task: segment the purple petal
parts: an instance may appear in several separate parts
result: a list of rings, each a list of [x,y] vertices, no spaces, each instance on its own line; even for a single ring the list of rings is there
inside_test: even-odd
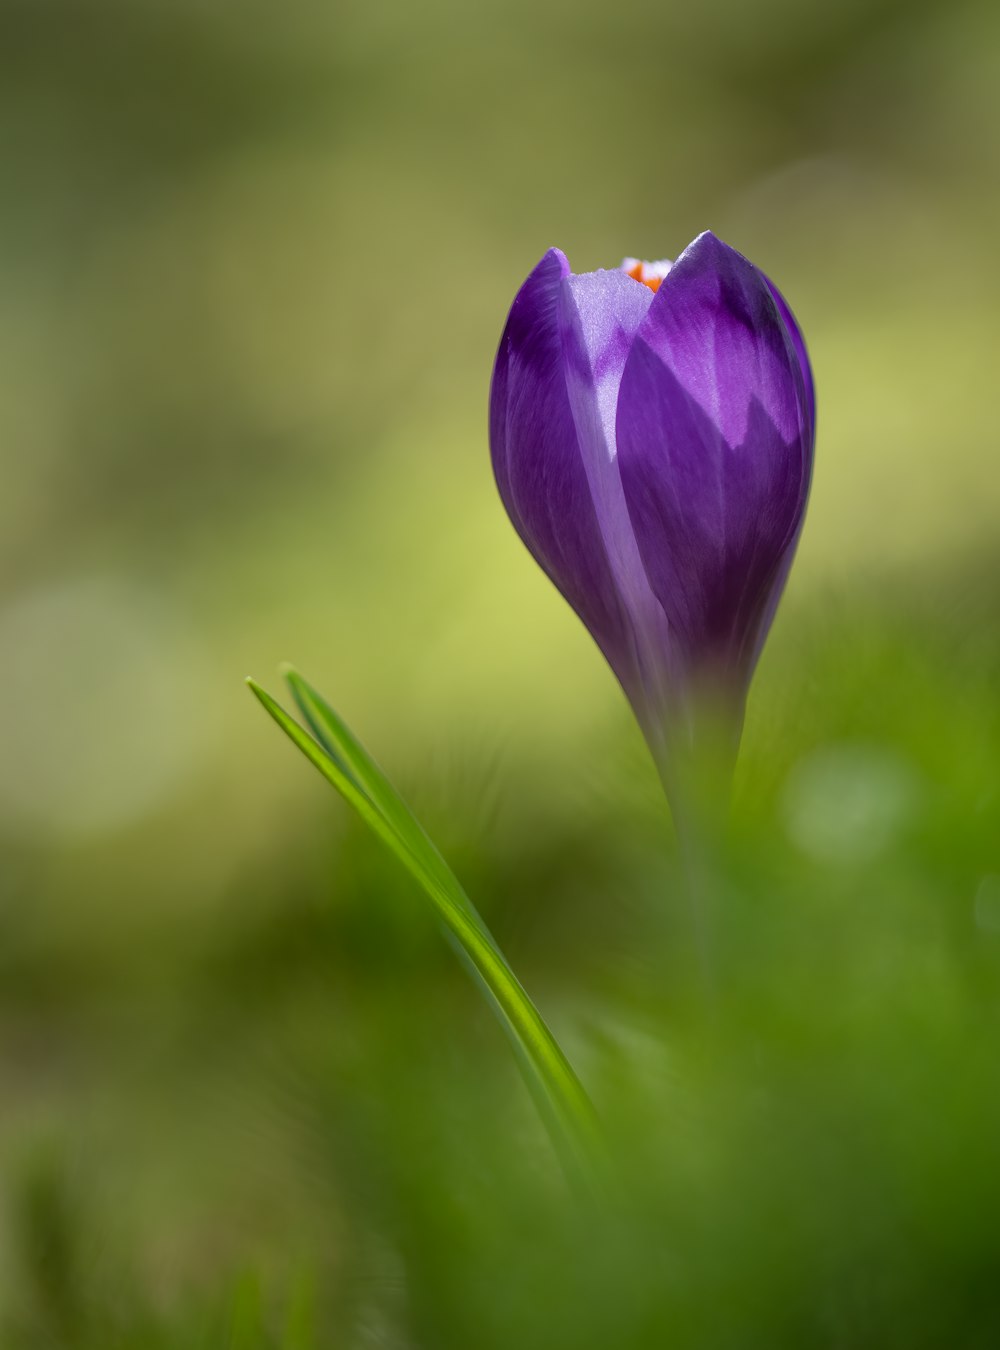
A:
[[[745,689],[783,581],[803,516],[811,467],[812,415],[798,354],[763,275],[739,254],[706,232],[683,253],[660,288],[633,343],[622,380],[617,413],[617,444],[624,492],[645,571],[690,669],[716,666],[730,672],[734,688]]]
[[[640,556],[622,486],[615,436],[619,389],[632,342],[653,301],[653,291],[617,269],[571,276],[563,281],[560,312],[567,388],[578,436],[580,450],[610,568],[621,605],[629,649],[629,673],[618,672],[644,726],[659,717],[667,697],[673,671],[673,646],[663,610],[651,589]]]
[[[500,495],[514,525],[527,547],[587,626],[623,683],[633,677],[632,638],[592,494],[568,387],[564,333],[573,331],[574,317],[566,312],[564,281],[571,273],[563,253],[551,249],[528,277],[514,301],[496,359],[490,398],[490,437],[494,471]],[[583,351],[574,346],[573,384],[586,386],[586,345]],[[596,439],[587,449],[592,458],[597,454]]]

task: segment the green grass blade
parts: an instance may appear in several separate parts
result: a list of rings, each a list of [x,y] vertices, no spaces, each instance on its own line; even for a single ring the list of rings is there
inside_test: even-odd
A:
[[[320,773],[341,793],[416,879],[431,902],[450,939],[498,1013],[513,1042],[532,1091],[561,1155],[574,1170],[586,1169],[596,1156],[598,1135],[593,1109],[574,1071],[456,878],[398,793],[344,723],[294,671],[288,676],[292,691],[317,737],[309,734],[265,691],[251,679],[247,684],[266,710]]]
[[[314,736],[357,782],[425,868],[476,921],[489,941],[493,942],[487,928],[459,882],[422,826],[376,762],[338,714],[304,678],[291,667],[284,667],[285,678],[297,705]]]
[[[317,742],[261,687],[248,678],[248,686],[274,720],[306,757],[358,812],[373,831],[413,870],[412,859],[403,847],[397,834],[388,824],[380,811],[346,768],[338,762]]]

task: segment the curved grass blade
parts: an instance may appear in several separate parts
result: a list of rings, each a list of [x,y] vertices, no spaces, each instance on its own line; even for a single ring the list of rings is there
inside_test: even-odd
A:
[[[500,949],[451,870],[395,789],[340,718],[301,677],[290,671],[287,680],[315,735],[311,735],[251,678],[247,681],[254,695],[305,756],[342,795],[412,874],[429,898],[451,942],[489,999],[513,1043],[530,1088],[562,1158],[573,1174],[588,1173],[598,1151],[597,1125],[591,1103],[563,1052],[503,956]]]
[[[315,738],[358,784],[381,810],[388,824],[394,829],[425,868],[474,919],[491,945],[496,945],[484,922],[446,862],[411,810],[375,761],[336,712],[294,668],[286,666],[283,671],[293,697]]]

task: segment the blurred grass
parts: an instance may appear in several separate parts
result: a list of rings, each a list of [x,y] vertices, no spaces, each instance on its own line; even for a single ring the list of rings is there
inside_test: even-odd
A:
[[[998,1341],[995,1046],[1000,922],[996,427],[991,404],[997,302],[998,11],[984,3],[703,6],[487,3],[226,5],[204,0],[0,0],[0,283],[0,459],[0,1069],[3,1075],[0,1341],[16,1347],[355,1345],[993,1346]],[[792,300],[811,345],[820,396],[819,462],[802,550],[752,696],[730,849],[714,875],[724,996],[716,1028],[693,1016],[670,830],[641,741],[590,641],[523,552],[494,497],[483,427],[489,369],[507,306],[534,259],[556,242],[578,269],[674,253],[707,225],[765,267]],[[239,683],[287,658],[311,672],[413,802],[592,1088],[626,1159],[618,1209],[595,1216],[569,1207],[500,1037],[399,875],[256,715]]]

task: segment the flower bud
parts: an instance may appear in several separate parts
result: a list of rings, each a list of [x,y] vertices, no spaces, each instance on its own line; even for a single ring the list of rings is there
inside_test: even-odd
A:
[[[710,232],[704,232],[671,265],[626,259],[621,269],[574,275],[560,250],[546,252],[515,298],[497,354],[490,399],[490,437],[494,471],[502,501],[524,543],[594,636],[627,695],[659,762],[675,745],[697,741],[701,703],[723,710],[735,748],[750,680],[787,576],[803,520],[813,461],[815,411],[812,377],[802,336],[784,299],[764,274]]]

